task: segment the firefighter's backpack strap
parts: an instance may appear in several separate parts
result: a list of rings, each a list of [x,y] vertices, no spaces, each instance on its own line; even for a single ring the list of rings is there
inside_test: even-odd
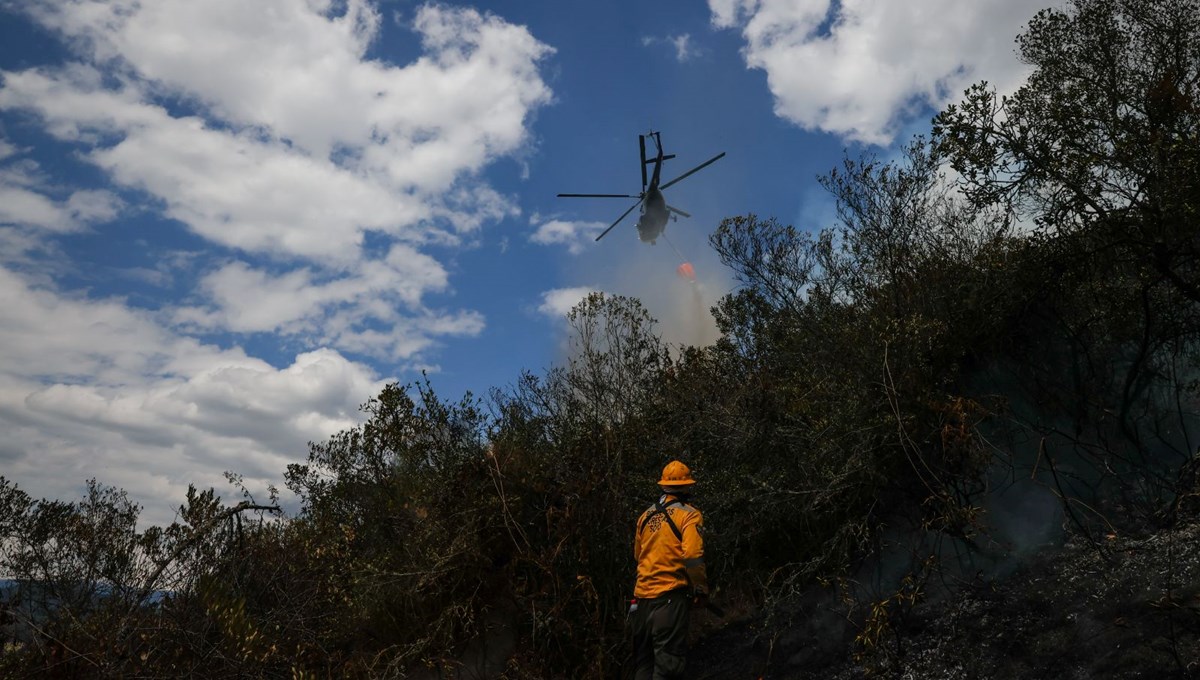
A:
[[[682,532],[674,522],[666,508],[660,501],[655,501],[655,510],[647,514],[643,520],[638,530],[639,536],[651,518],[656,514],[662,513],[671,530],[678,540],[682,541]]]

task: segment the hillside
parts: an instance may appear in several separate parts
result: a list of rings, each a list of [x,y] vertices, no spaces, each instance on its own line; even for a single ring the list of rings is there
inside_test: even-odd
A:
[[[863,621],[849,622],[846,609],[827,589],[810,592],[806,605],[791,612],[792,622],[769,635],[763,621],[754,619],[722,626],[697,641],[694,678],[770,678],[774,680],[856,680],[869,677],[962,680],[1023,680],[1031,678],[1107,679],[1200,677],[1200,523],[1193,521],[1140,538],[1113,537],[1099,549],[1077,538],[1022,562],[1016,570],[995,578],[983,578],[947,589],[931,583],[901,624],[871,651],[854,641]]]

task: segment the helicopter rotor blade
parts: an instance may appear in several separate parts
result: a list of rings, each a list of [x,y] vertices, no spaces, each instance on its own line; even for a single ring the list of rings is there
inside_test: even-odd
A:
[[[646,159],[645,138],[643,135],[639,135],[639,144],[641,163],[642,185],[644,192],[647,182]]]
[[[587,194],[565,193],[561,193],[556,195],[559,197],[572,197],[605,198],[642,198],[638,195],[618,194]]]
[[[606,229],[596,237],[595,241],[598,241],[608,233],[629,214],[643,202],[640,199],[628,209],[615,221]]]
[[[666,205],[668,210],[681,216],[686,218],[690,218],[691,216],[690,214],[684,211],[669,205]]]
[[[664,190],[704,168],[720,159],[726,155],[724,151],[716,156],[710,159],[659,187],[660,190]]]

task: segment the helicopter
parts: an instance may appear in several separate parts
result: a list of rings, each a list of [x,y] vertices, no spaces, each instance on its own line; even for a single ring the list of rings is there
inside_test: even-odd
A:
[[[640,241],[653,245],[664,232],[669,218],[674,219],[676,215],[690,217],[689,213],[667,204],[662,191],[726,156],[724,151],[670,181],[660,185],[660,177],[663,161],[674,158],[674,154],[664,155],[660,132],[651,131],[644,135],[639,135],[639,147],[641,160],[642,190],[640,194],[594,194],[560,193],[557,197],[578,198],[634,198],[638,200],[600,234],[594,239],[598,241],[606,235],[637,207],[643,207],[636,225]],[[653,138],[657,151],[656,156],[650,159],[646,157],[646,136]],[[647,186],[647,167],[653,163],[653,171]]]

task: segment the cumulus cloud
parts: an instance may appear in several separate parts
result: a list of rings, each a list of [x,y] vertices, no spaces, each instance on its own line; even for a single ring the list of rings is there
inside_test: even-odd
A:
[[[86,42],[97,60],[119,60],[136,78],[159,89],[195,97],[210,106],[213,114],[232,124],[258,127],[318,157],[328,157],[340,145],[365,152],[357,164],[381,173],[398,183],[443,189],[463,168],[479,168],[492,153],[504,153],[520,145],[525,137],[523,122],[529,108],[547,102],[550,92],[538,75],[535,64],[552,50],[532,37],[526,29],[474,10],[428,5],[418,8],[413,25],[427,54],[408,66],[398,67],[367,58],[366,51],[379,34],[379,13],[366,0],[348,0],[341,16],[332,16],[333,2],[295,0],[215,0],[203,3],[175,0],[144,3],[137,0],[48,0],[31,11],[43,24]]]
[[[279,476],[287,463],[305,459],[307,441],[322,439],[359,421],[358,405],[384,384],[370,369],[328,349],[299,354],[289,366],[278,369],[237,349],[221,349],[172,332],[148,313],[132,310],[119,300],[89,300],[30,285],[18,275],[0,267],[0,421],[6,440],[4,452],[6,474],[37,495],[71,497],[85,478],[98,475],[103,482],[127,487],[147,508],[147,520],[166,522],[189,482],[220,487],[222,470],[240,471],[259,492]]]
[[[1027,73],[1013,53],[1013,40],[1034,13],[1046,5],[1045,0],[982,0],[974,3],[955,0],[840,0],[708,0],[714,26],[740,29],[746,43],[743,53],[748,67],[764,70],[775,102],[775,114],[807,129],[820,130],[867,143],[887,145],[915,110],[923,106],[942,107],[973,82],[986,79],[1003,91],[1014,91]]]
[[[608,225],[600,222],[592,222],[570,221],[552,219],[539,225],[529,238],[532,242],[542,245],[564,245],[570,254],[575,255],[582,253],[585,249]]]
[[[71,228],[72,221],[65,207],[57,204],[51,199],[43,194],[20,187],[0,184],[0,225],[13,225],[34,226],[56,231],[64,231]]]
[[[454,292],[441,256],[472,242],[484,225],[518,214],[515,203],[482,180],[485,167],[526,147],[530,116],[552,97],[538,70],[552,50],[525,29],[490,14],[432,3],[417,8],[405,28],[421,51],[410,63],[391,63],[372,53],[383,28],[376,5],[366,0],[155,0],[48,0],[12,4],[70,47],[70,59],[60,64],[0,72],[0,110],[35,124],[94,170],[87,186],[65,186],[66,177],[49,178],[13,144],[0,139],[0,416],[5,473],[39,496],[72,497],[87,476],[125,487],[147,506],[150,521],[165,521],[188,483],[221,485],[221,470],[235,470],[258,490],[307,453],[306,443],[358,422],[357,405],[383,386],[375,372],[352,355],[422,364],[441,337],[478,335],[486,322],[476,310],[432,307],[426,296]],[[163,231],[184,228],[192,235],[186,268],[137,262],[117,274],[161,282],[199,274],[185,307],[175,300],[155,300],[155,312],[134,308],[126,299],[64,288],[73,264],[56,245],[67,232],[98,229],[133,212]],[[297,348],[272,365],[238,349],[243,338],[276,348]],[[180,242],[148,231],[143,237],[163,256]],[[35,268],[10,252],[39,253]],[[220,333],[221,347],[196,339]]]
[[[50,194],[57,193],[48,183],[36,162],[29,159],[15,159],[19,152],[17,148],[0,140],[0,227],[21,227],[59,233],[78,231],[91,224],[109,221],[117,216],[124,203],[110,191],[92,190],[77,190],[60,199]]]
[[[337,12],[334,3],[287,0],[141,3],[130,0],[51,0],[25,9],[37,20],[78,46],[79,61],[64,66],[3,73],[0,109],[32,112],[57,139],[78,145],[83,156],[120,186],[153,196],[165,214],[208,241],[243,254],[242,261],[205,279],[208,326],[243,332],[314,326],[345,305],[365,303],[367,290],[393,284],[400,314],[361,310],[360,316],[401,324],[405,308],[429,317],[413,300],[428,290],[444,290],[447,281],[441,265],[417,249],[428,244],[454,245],[486,223],[518,213],[512,202],[478,179],[478,171],[490,161],[522,148],[531,111],[549,101],[550,92],[537,71],[539,62],[552,51],[522,28],[473,10],[427,5],[417,10],[412,26],[426,53],[408,65],[392,65],[366,55],[381,26],[376,9],[364,0],[350,0]],[[7,218],[65,230],[82,219],[106,214],[96,195],[60,206],[29,189],[9,188]],[[227,283],[255,269],[248,257],[293,263],[283,274],[255,273],[271,301],[271,313],[254,322],[247,316],[268,306],[229,298]],[[363,251],[368,233],[393,242],[386,265]],[[162,98],[186,102],[191,114],[168,109]]]
[[[432,258],[404,245],[394,245],[385,258],[363,262],[346,276],[323,279],[319,271],[307,266],[276,274],[238,262],[231,263],[208,275],[201,283],[217,312],[211,319],[214,328],[243,332],[285,331],[293,324],[306,322],[323,314],[322,309],[348,303],[361,303],[362,313],[386,321],[400,314],[403,308],[417,308],[423,294],[428,291],[445,289],[448,276],[440,264]],[[366,306],[387,299],[391,304]],[[248,289],[256,292],[251,297],[245,294]]]
[[[166,215],[179,221],[212,242],[254,254],[280,255],[345,264],[357,258],[364,232],[379,231],[417,243],[431,241],[454,242],[457,236],[447,227],[468,231],[478,227],[483,218],[494,219],[514,212],[503,198],[487,188],[453,188],[453,176],[428,187],[445,195],[426,194],[414,181],[395,182],[386,173],[421,176],[418,168],[403,170],[406,165],[419,162],[426,149],[412,148],[392,159],[379,158],[380,168],[366,170],[308,154],[281,140],[265,139],[256,127],[233,131],[195,117],[175,117],[130,87],[116,93],[103,88],[97,70],[83,66],[54,72],[28,71],[7,75],[0,96],[0,108],[20,108],[40,114],[51,133],[64,140],[81,142],[89,149],[85,157],[110,174],[119,184],[146,192],[164,202]],[[437,166],[454,158],[454,150],[444,149],[446,156],[433,152]],[[474,170],[471,159],[463,159],[458,172]],[[105,144],[115,133],[118,142]]]
[[[365,262],[348,275],[324,279],[320,271],[305,267],[275,273],[240,262],[228,263],[204,277],[200,284],[210,302],[208,306],[181,308],[175,312],[175,320],[186,326],[243,333],[269,333],[310,338],[358,353],[385,359],[407,359],[430,347],[436,337],[445,335],[476,336],[484,329],[483,316],[470,310],[452,313],[429,310],[420,303],[426,291],[445,289],[448,275],[438,262],[404,245],[394,245],[385,258]]]
[[[538,308],[538,312],[555,319],[561,319],[584,298],[597,289],[587,286],[580,286],[548,290],[542,293],[542,301]]]

